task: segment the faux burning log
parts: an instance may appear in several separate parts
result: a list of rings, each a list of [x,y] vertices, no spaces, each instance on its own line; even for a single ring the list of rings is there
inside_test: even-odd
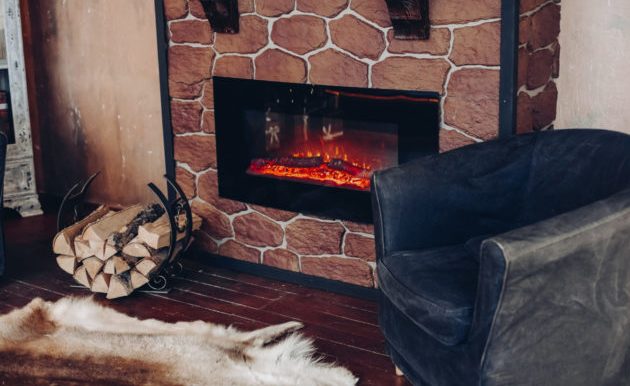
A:
[[[255,159],[251,161],[251,165],[255,167],[262,167],[271,164],[282,166],[291,167],[299,167],[303,168],[316,167],[320,166],[325,163],[322,157],[280,157],[276,158]]]
[[[346,161],[339,159],[333,159],[327,163],[327,166],[333,169],[343,171],[356,177],[365,178],[370,178],[370,171]]]

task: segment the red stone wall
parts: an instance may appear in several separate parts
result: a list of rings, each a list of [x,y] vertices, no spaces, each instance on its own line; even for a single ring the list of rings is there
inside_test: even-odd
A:
[[[559,77],[559,65],[560,47],[558,41],[560,29],[560,0],[521,0],[521,11],[519,34],[519,55],[518,92],[517,133],[524,133],[552,128],[556,117],[557,91],[555,79]]]
[[[402,41],[394,40],[384,0],[240,0],[240,33],[236,35],[217,34],[212,32],[198,0],[164,0],[170,34],[169,71],[177,177],[191,199],[193,210],[206,220],[197,238],[204,249],[221,255],[366,286],[375,286],[373,226],[342,221],[320,219],[219,198],[217,192],[212,75],[334,85],[438,91],[443,95],[443,113],[440,137],[440,149],[445,150],[496,137],[498,128],[500,0],[476,0],[472,6],[470,0],[431,0],[431,19],[434,24],[429,41]]]

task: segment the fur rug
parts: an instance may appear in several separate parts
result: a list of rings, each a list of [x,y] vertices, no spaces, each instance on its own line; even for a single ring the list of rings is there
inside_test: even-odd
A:
[[[315,356],[312,342],[293,332],[303,326],[297,322],[290,322],[248,332],[200,321],[190,322],[167,323],[151,319],[141,321],[95,303],[91,298],[65,298],[53,303],[36,298],[26,306],[0,317],[0,384],[50,384],[167,385],[196,385],[247,386],[253,385],[286,386],[292,385],[321,386],[354,385],[357,380],[346,368],[323,363]]]

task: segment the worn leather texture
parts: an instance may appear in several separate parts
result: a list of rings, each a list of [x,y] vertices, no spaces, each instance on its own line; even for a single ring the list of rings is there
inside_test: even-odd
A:
[[[608,131],[583,129],[542,132],[482,143],[424,158],[373,175],[372,190],[379,285],[382,291],[379,318],[392,358],[414,385],[630,385],[630,135]]]
[[[5,265],[5,253],[4,230],[4,225],[3,212],[1,206],[3,202],[4,178],[6,157],[7,143],[7,137],[2,133],[0,133],[0,276],[4,273]]]

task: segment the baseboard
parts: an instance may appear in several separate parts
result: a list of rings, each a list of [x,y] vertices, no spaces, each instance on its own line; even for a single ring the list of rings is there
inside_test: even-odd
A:
[[[363,299],[374,301],[378,299],[379,293],[379,289],[365,287],[297,272],[279,269],[274,267],[234,259],[197,250],[189,254],[186,258],[205,265],[226,268],[258,276],[299,285],[310,288],[322,290]]]

